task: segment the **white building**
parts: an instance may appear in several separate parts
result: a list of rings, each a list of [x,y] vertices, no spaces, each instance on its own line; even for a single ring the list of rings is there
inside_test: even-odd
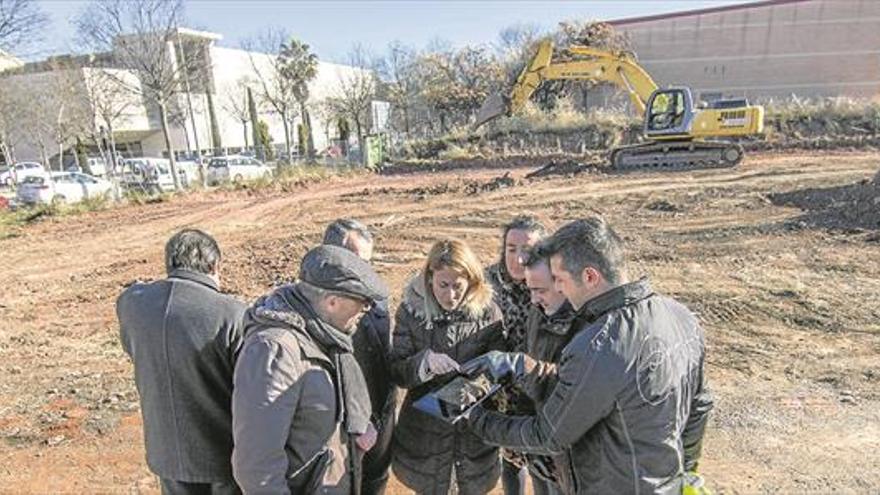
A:
[[[133,156],[163,156],[166,149],[157,107],[132,91],[121,91],[118,84],[108,85],[108,80],[125,82],[127,86],[138,87],[141,82],[137,73],[113,67],[110,54],[53,57],[46,61],[24,64],[0,53],[0,99],[5,98],[13,105],[0,105],[0,126],[6,125],[5,139],[16,160],[46,160],[56,155],[63,146],[68,154],[74,143],[63,134],[77,134],[86,145],[110,141],[109,130],[119,152]],[[266,122],[276,147],[283,148],[285,141],[283,121],[268,105],[260,103],[258,78],[255,66],[266,74],[272,63],[272,55],[216,46],[220,34],[183,29],[178,29],[178,47],[169,46],[169,57],[204,57],[199,66],[207,68],[186,80],[189,91],[176,94],[169,108],[171,141],[176,152],[209,154],[215,150],[234,152],[253,145],[251,121],[244,124],[237,114],[247,112],[246,87],[250,86],[257,101],[259,120]],[[309,85],[309,106],[316,110],[324,99],[337,93],[342,80],[362,70],[353,67],[319,61],[317,76]],[[310,111],[315,149],[322,150],[336,137],[336,125],[323,120],[320,111]],[[110,106],[114,116],[109,124],[100,111],[102,106]],[[297,136],[296,126],[301,122],[298,116],[290,127],[294,150]],[[216,133],[212,132],[211,106],[216,124]],[[74,121],[85,128],[74,132]],[[213,142],[215,133],[220,142]]]
[[[20,67],[25,64],[22,61],[8,53],[0,49],[0,72],[10,69],[14,69]]]

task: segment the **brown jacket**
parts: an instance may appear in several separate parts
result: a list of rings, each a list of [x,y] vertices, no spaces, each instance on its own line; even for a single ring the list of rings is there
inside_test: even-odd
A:
[[[284,308],[276,292],[258,303],[245,314],[245,340],[235,368],[232,404],[234,447],[232,456],[233,474],[245,494],[352,494],[352,474],[350,468],[348,435],[339,420],[339,395],[334,383],[333,360],[307,332],[304,318],[292,307]],[[290,289],[282,286],[279,291]]]

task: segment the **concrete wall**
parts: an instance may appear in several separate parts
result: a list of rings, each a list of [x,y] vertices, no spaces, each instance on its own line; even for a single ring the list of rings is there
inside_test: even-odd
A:
[[[660,85],[678,84],[691,86],[697,93],[706,96],[746,96],[753,99],[832,96],[873,97],[880,94],[880,0],[779,0],[732,7],[644,18],[626,19],[611,22],[617,30],[628,34],[641,62]]]

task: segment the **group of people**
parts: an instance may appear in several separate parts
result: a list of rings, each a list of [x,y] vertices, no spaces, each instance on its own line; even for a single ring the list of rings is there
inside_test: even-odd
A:
[[[712,403],[703,375],[704,339],[696,318],[682,305],[653,291],[647,279],[629,279],[623,241],[601,217],[572,221],[552,233],[536,218],[520,215],[502,228],[500,260],[486,268],[466,242],[454,239],[439,240],[431,248],[419,272],[406,283],[393,319],[388,308],[389,289],[371,266],[375,239],[365,224],[349,219],[336,220],[326,230],[322,244],[304,254],[296,282],[276,288],[249,306],[220,291],[221,250],[207,233],[189,228],[174,234],[165,246],[166,279],[128,286],[116,302],[122,343],[133,362],[143,417],[147,462],[166,494],[384,494],[390,473],[417,494],[486,494],[501,481],[505,494],[523,494],[529,481],[535,494],[628,493],[680,493],[694,489],[703,433]],[[470,408],[463,420],[451,423],[413,406],[416,401],[458,377],[487,377],[504,386],[492,401]],[[402,404],[398,404],[398,388],[406,391]]]

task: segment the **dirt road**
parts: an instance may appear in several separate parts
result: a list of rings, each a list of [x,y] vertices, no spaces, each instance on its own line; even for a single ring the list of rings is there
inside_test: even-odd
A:
[[[880,488],[880,240],[875,230],[815,228],[799,209],[773,205],[770,195],[804,188],[841,186],[872,176],[880,166],[878,153],[753,155],[735,169],[675,173],[593,174],[522,181],[529,168],[513,169],[513,185],[491,180],[502,174],[498,169],[344,178],[316,184],[291,192],[230,192],[194,195],[167,203],[138,206],[45,221],[0,244],[0,493],[154,492],[157,484],[144,465],[140,420],[130,366],[118,343],[113,303],[124,283],[162,276],[162,246],[171,233],[184,226],[203,227],[217,236],[225,253],[222,276],[227,290],[249,300],[295,275],[300,256],[319,239],[324,224],[338,216],[356,216],[378,230],[377,265],[396,293],[420,264],[431,242],[441,236],[461,237],[474,245],[487,265],[498,255],[497,226],[518,212],[531,211],[561,222],[596,209],[608,217],[628,241],[633,275],[649,275],[657,289],[685,301],[704,321],[708,343],[708,375],[717,398],[701,468],[717,493],[879,492]]]

